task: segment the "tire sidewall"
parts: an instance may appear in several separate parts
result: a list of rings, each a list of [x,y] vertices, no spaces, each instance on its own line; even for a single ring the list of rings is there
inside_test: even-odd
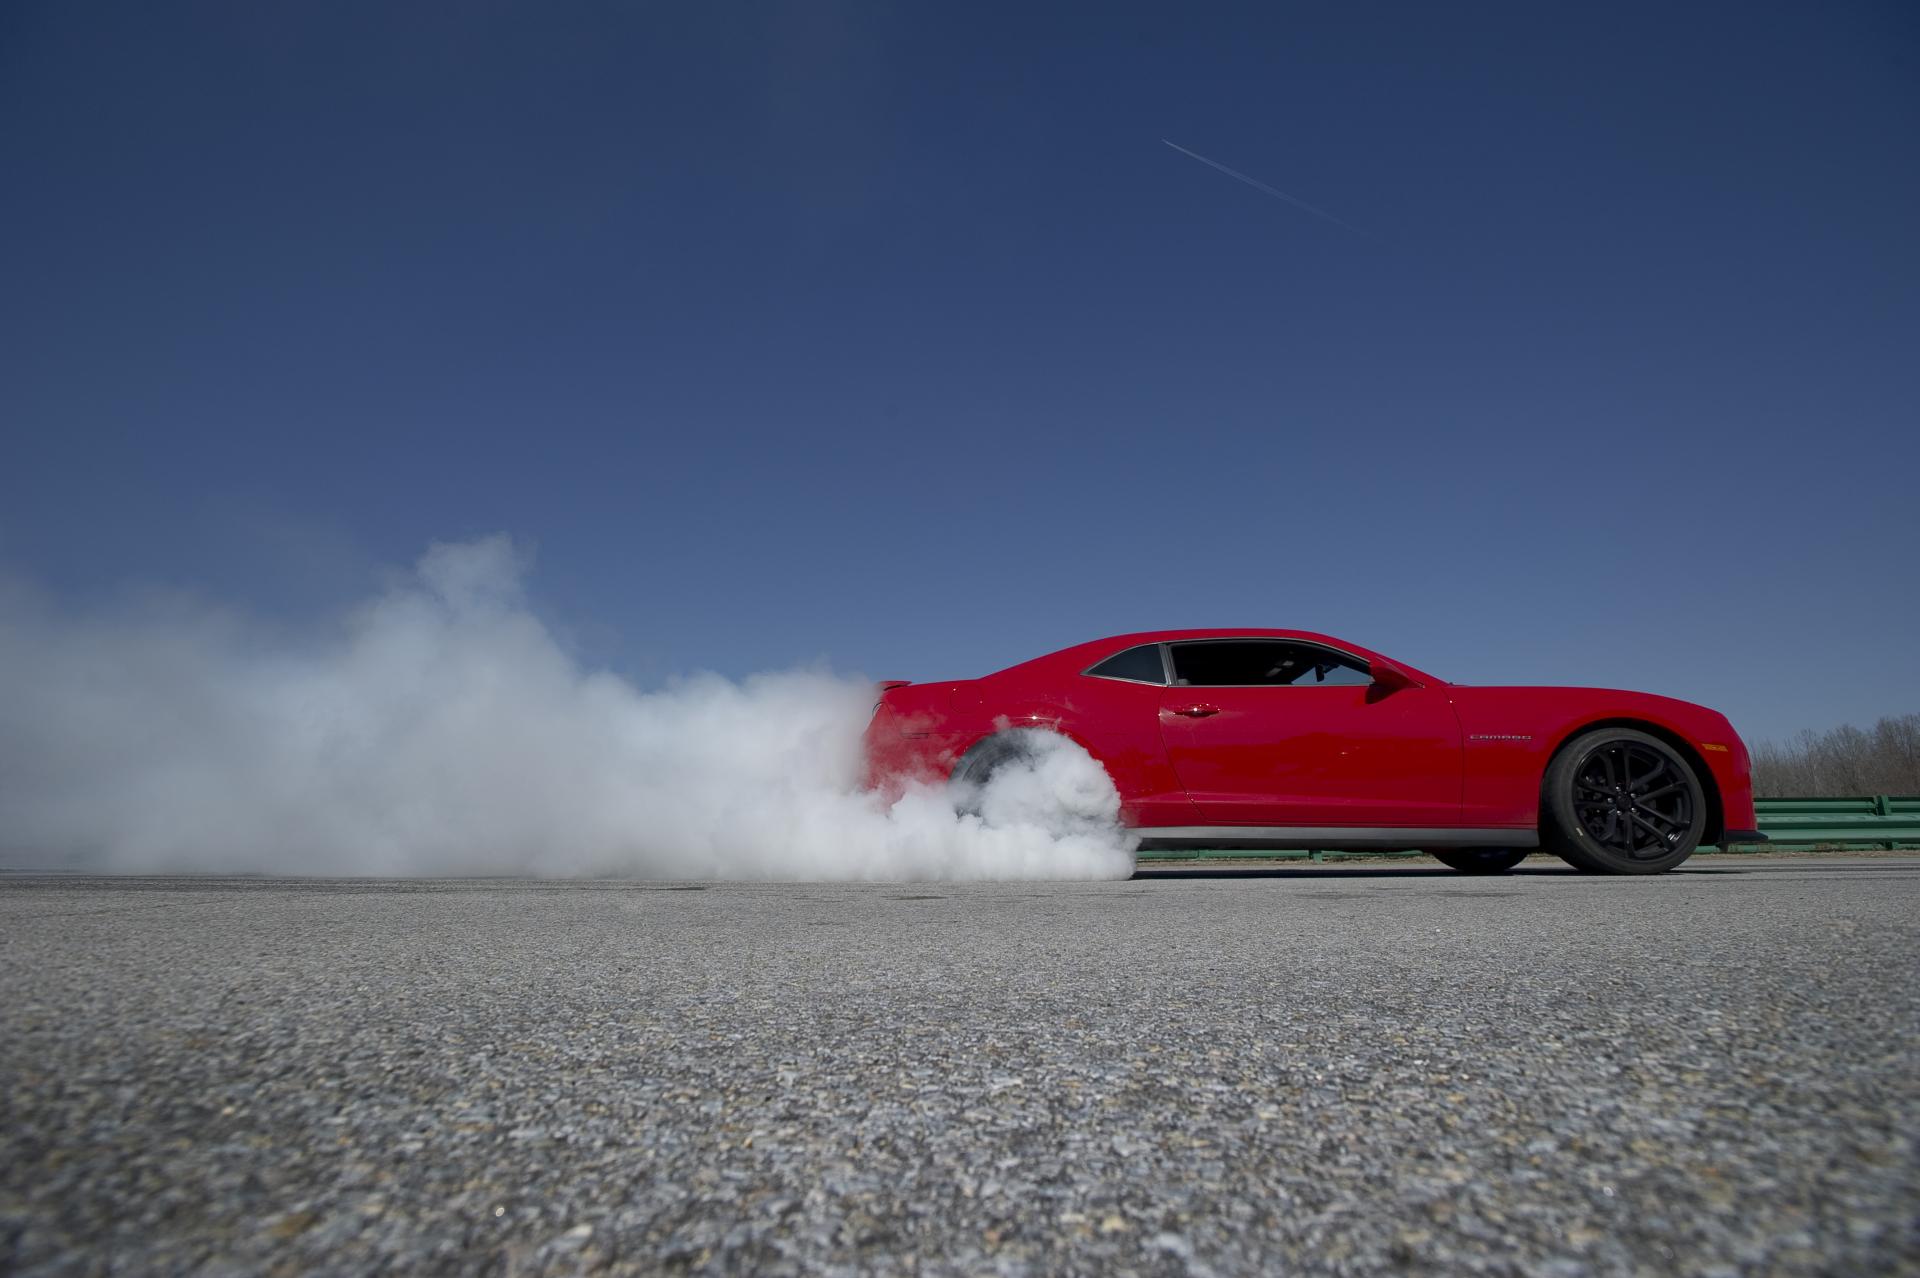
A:
[[[1509,872],[1535,850],[1528,848],[1443,848],[1427,850],[1429,855],[1455,871],[1471,874],[1501,874]]]

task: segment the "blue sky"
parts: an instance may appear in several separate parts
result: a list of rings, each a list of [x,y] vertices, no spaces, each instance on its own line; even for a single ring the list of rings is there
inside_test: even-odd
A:
[[[651,682],[698,666],[735,674],[811,660],[887,678],[973,675],[1101,633],[1171,625],[1289,625],[1339,633],[1455,679],[1639,686],[1715,704],[1752,737],[1920,709],[1920,500],[1920,13],[1907,4],[1028,6],[14,4],[0,8],[0,565],[82,605],[158,580],[300,625],[328,615],[431,542],[506,530],[537,550],[537,593],[586,658]],[[1324,220],[1162,145],[1166,138],[1338,218]]]

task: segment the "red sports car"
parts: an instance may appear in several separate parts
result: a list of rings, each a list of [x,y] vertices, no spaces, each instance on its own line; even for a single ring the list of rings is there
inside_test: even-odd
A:
[[[1757,841],[1748,752],[1724,715],[1694,704],[1649,694],[1591,689],[1457,686],[1351,643],[1305,631],[1251,629],[1166,631],[1115,636],[1066,649],[978,679],[924,684],[886,683],[865,738],[871,781],[981,781],[1020,752],[1036,728],[1072,738],[1104,766],[1119,790],[1124,818],[1149,848],[1423,849],[1457,870],[1504,872],[1535,848],[1551,851],[1583,871],[1625,874],[1657,873],[1680,865],[1699,845]]]

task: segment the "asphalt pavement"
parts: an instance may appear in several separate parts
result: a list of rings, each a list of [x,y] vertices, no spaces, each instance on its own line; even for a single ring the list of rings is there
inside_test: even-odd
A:
[[[0,876],[0,1273],[828,1273],[1879,1273],[1920,1270],[1920,858],[1716,858],[1652,880],[1585,878],[1544,860],[1497,879],[1393,863],[1229,871],[1163,867],[1108,884],[821,885]]]

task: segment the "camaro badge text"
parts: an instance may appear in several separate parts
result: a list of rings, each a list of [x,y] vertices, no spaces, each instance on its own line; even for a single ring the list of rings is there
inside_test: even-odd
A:
[[[1531,734],[1470,734],[1468,739],[1479,741],[1528,741],[1533,739]]]

